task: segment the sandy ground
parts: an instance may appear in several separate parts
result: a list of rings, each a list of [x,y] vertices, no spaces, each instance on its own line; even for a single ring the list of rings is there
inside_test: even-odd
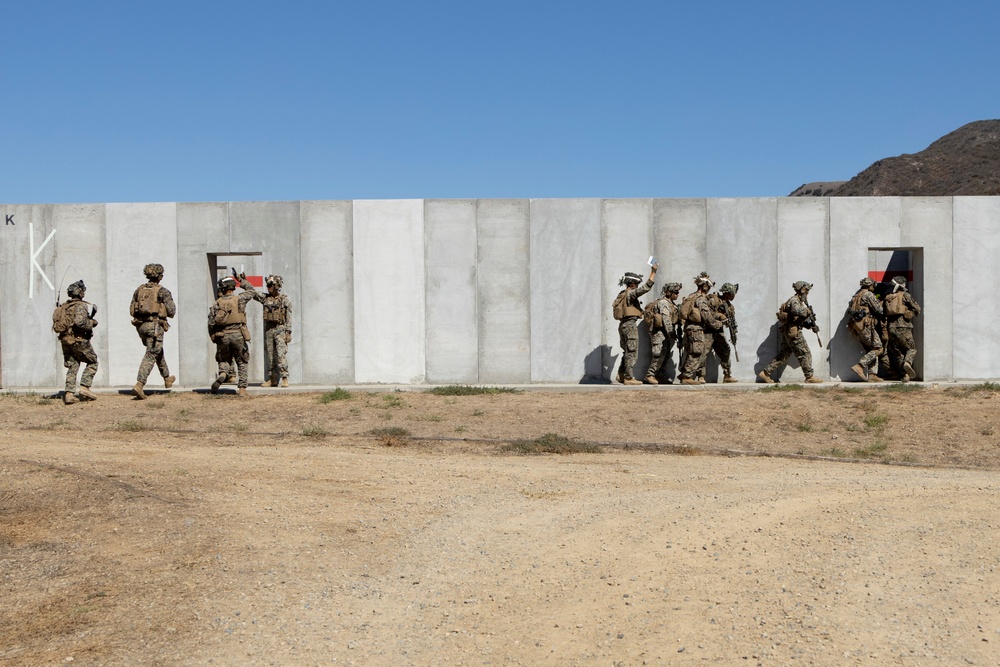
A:
[[[607,388],[585,392],[534,391],[465,396],[394,392],[327,395],[270,394],[248,399],[187,393],[154,396],[143,403],[118,394],[70,407],[36,395],[3,395],[0,402],[0,665],[1000,665],[1000,545],[996,509],[1000,488],[1000,394],[993,385],[928,389],[847,386],[749,391],[697,388]],[[524,454],[543,443],[571,453]]]

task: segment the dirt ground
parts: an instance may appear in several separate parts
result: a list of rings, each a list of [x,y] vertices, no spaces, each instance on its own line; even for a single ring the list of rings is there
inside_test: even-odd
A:
[[[144,402],[113,393],[72,407],[39,395],[0,395],[0,665],[964,665],[1000,665],[1000,541],[997,537],[1000,457],[1000,387],[823,386],[773,389],[607,387],[571,393],[545,390],[460,396],[413,391],[260,394],[249,400],[192,393],[159,394]]]

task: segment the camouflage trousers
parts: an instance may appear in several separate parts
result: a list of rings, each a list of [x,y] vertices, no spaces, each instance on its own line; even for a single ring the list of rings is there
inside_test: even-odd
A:
[[[653,376],[659,381],[667,381],[673,379],[667,376],[668,361],[672,358],[672,350],[676,344],[676,337],[673,332],[667,333],[662,329],[658,329],[650,334],[651,348],[651,361],[646,373],[647,377]]]
[[[638,352],[638,333],[637,318],[631,317],[620,321],[619,326],[620,344],[623,354],[618,374],[618,378],[632,379],[633,368],[637,360]]]
[[[865,327],[861,332],[856,334],[857,338],[864,348],[865,353],[860,359],[858,363],[863,368],[870,369],[872,373],[876,371],[879,357],[882,353],[884,346],[878,330],[875,326],[870,325]]]
[[[161,324],[155,321],[144,322],[137,327],[137,332],[145,348],[145,353],[141,361],[137,376],[138,383],[145,384],[154,365],[158,368],[160,374],[164,379],[170,375],[164,355],[163,346],[164,331]]]
[[[725,377],[731,376],[731,347],[724,330],[720,332],[714,332],[710,334],[712,339],[712,349],[715,353],[724,372]]]
[[[85,368],[80,379],[80,386],[89,388],[92,384],[99,366],[96,354],[89,339],[77,338],[71,343],[62,340],[62,350],[64,361],[64,365],[67,369],[65,384],[65,392],[76,392],[77,376],[81,363],[85,364]]]
[[[238,388],[247,388],[248,382],[249,348],[241,333],[238,331],[234,333],[226,332],[215,340],[216,344],[216,354],[215,358],[218,364],[218,374],[229,376],[234,375],[233,363],[234,361],[238,375]]]
[[[916,349],[914,340],[912,327],[894,327],[890,326],[888,330],[889,337],[888,346],[888,352],[892,367],[897,372],[902,376],[904,362],[912,366],[916,353]]]
[[[266,366],[269,370],[265,373],[266,379],[277,377],[284,378],[288,377],[287,349],[286,334],[290,332],[285,324],[278,324],[268,327],[268,323],[265,323],[264,342]]]
[[[684,332],[686,357],[681,375],[682,379],[698,379],[704,372],[709,348],[704,330],[699,326],[687,325]]]
[[[781,327],[779,331],[779,351],[772,361],[762,370],[769,376],[773,375],[785,362],[790,355],[794,354],[799,363],[801,369],[807,379],[814,375],[811,352],[800,327]]]

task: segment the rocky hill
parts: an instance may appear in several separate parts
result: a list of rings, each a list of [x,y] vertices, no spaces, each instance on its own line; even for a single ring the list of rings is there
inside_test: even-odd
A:
[[[805,184],[796,190],[789,196],[955,196],[1000,195],[1000,119],[974,121],[942,137],[920,152],[881,159],[845,183],[830,182]]]

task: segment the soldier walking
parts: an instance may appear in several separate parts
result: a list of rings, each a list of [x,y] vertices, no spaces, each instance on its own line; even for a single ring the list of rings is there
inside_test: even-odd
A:
[[[148,281],[135,290],[130,305],[131,320],[145,348],[145,352],[139,367],[133,393],[140,400],[145,399],[146,395],[143,390],[154,364],[164,381],[164,388],[170,388],[176,380],[175,376],[170,375],[163,349],[164,334],[169,328],[168,318],[173,318],[176,313],[176,307],[169,289],[160,285],[164,272],[163,265],[156,263],[145,265],[143,271]]]
[[[226,276],[219,280],[218,284],[220,295],[210,308],[208,318],[208,328],[210,337],[216,345],[217,376],[211,387],[212,393],[217,393],[220,387],[233,372],[231,361],[235,361],[238,373],[238,396],[247,397],[249,350],[248,344],[250,336],[245,313],[247,303],[255,298],[257,293],[244,274],[239,275],[239,285],[244,291],[238,295],[234,293],[237,283],[234,277]]]
[[[902,276],[897,276],[892,279],[893,291],[884,298],[884,311],[888,321],[888,345],[890,362],[894,370],[898,373],[904,383],[916,377],[913,363],[916,353],[912,321],[921,311],[921,307],[912,295],[907,289],[907,280]]]
[[[653,264],[649,278],[643,284],[641,274],[626,272],[619,282],[623,288],[612,304],[614,318],[619,321],[620,345],[623,351],[622,359],[616,381],[622,384],[637,385],[642,383],[633,377],[633,367],[637,360],[638,346],[638,319],[643,316],[643,308],[639,298],[650,290],[653,286],[658,265]]]
[[[706,332],[721,331],[726,322],[725,318],[712,308],[708,295],[714,283],[705,271],[693,279],[698,290],[685,298],[681,305],[681,316],[684,320],[684,336],[686,357],[681,378],[681,385],[696,385],[705,383],[703,376],[709,348]]]
[[[80,402],[76,394],[86,399],[97,400],[97,396],[90,389],[99,366],[98,359],[91,342],[94,327],[99,323],[94,318],[97,308],[82,300],[87,290],[84,282],[80,280],[69,285],[67,289],[68,301],[57,307],[53,314],[53,331],[58,335],[61,345],[64,362],[67,371],[65,380],[64,403],[71,404]],[[79,379],[80,388],[77,393],[77,376],[81,363],[86,365]]]
[[[278,387],[280,378],[280,387],[288,387],[287,345],[291,342],[292,334],[291,325],[292,305],[288,295],[281,293],[283,278],[278,275],[268,275],[265,280],[268,291],[266,296],[257,293],[256,299],[263,304],[264,337],[265,358],[268,362],[268,371],[262,387]]]
[[[878,376],[877,371],[879,357],[883,352],[884,344],[878,330],[878,320],[884,316],[883,306],[874,292],[875,281],[867,276],[860,280],[860,287],[851,300],[848,310],[848,322],[847,327],[858,339],[865,351],[861,358],[851,369],[862,380],[870,382],[883,382],[882,378]]]
[[[648,328],[651,344],[651,362],[643,382],[649,384],[672,383],[672,378],[667,375],[668,362],[671,358],[673,348],[679,345],[678,337],[680,324],[679,308],[675,302],[682,287],[681,283],[671,282],[663,287],[661,297],[648,305],[644,311],[644,320]]]
[[[725,320],[724,326],[716,330],[705,330],[711,337],[711,347],[718,359],[724,374],[723,382],[728,383],[739,382],[731,373],[731,352],[730,343],[726,337],[724,328],[728,328],[734,345],[736,338],[737,328],[735,310],[733,302],[740,285],[727,282],[723,284],[717,293],[708,295],[712,309],[720,314]]]
[[[818,333],[819,329],[815,319],[815,314],[808,302],[808,294],[813,285],[805,281],[798,281],[793,284],[794,295],[783,303],[776,314],[779,324],[779,347],[777,355],[757,374],[760,380],[769,384],[774,383],[772,376],[784,363],[791,354],[795,355],[804,374],[806,383],[819,383],[823,381],[814,375],[811,352],[803,334],[803,329],[809,329]]]

